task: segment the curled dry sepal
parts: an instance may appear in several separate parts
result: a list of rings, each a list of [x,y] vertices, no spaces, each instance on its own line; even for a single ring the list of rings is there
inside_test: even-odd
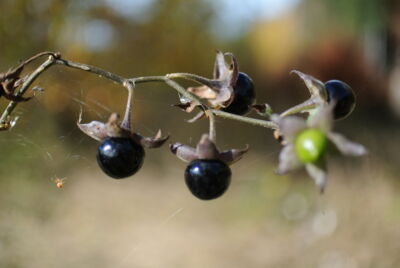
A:
[[[310,75],[301,72],[296,70],[291,71],[300,77],[304,82],[310,93],[310,98],[301,104],[294,107],[287,111],[293,111],[297,110],[303,112],[308,112],[311,114],[320,107],[331,103],[335,102],[333,109],[333,117],[335,120],[342,119],[346,117],[351,114],[355,107],[356,102],[356,98],[354,93],[350,86],[344,82],[339,80],[331,80],[324,82],[317,79]]]
[[[213,79],[208,79],[183,73],[179,76],[190,80],[194,80],[202,84],[202,86],[194,87],[189,87],[187,90],[201,99],[207,99],[213,108],[226,107],[233,101],[234,93],[233,95],[234,89],[233,88],[236,83],[239,74],[237,61],[234,55],[230,53],[224,53],[217,51],[213,74]],[[184,99],[182,104],[176,105],[188,112],[192,112],[196,105],[195,102]],[[231,58],[231,64],[228,64],[225,59],[225,55],[229,55]]]
[[[19,96],[14,94],[16,89],[22,85],[29,76],[21,77],[22,72],[25,66],[34,60],[42,56],[50,55],[54,58],[60,58],[60,53],[48,52],[42,52],[35,55],[28,59],[21,62],[17,67],[11,68],[6,72],[0,74],[0,97],[3,96],[7,99],[11,101],[18,102],[22,102],[30,100],[33,97],[25,97]]]
[[[4,73],[0,73],[0,97],[3,96],[7,99],[16,102],[27,101],[31,98],[25,98],[20,96],[16,96],[14,95],[15,89],[19,87],[23,82],[25,78],[20,78],[20,76],[23,70],[24,66],[25,65],[19,65],[19,66],[13,69],[11,69]]]
[[[154,137],[144,137],[138,133],[133,132],[129,129],[123,128],[119,122],[119,115],[116,113],[112,113],[106,123],[101,122],[97,121],[93,121],[89,123],[83,124],[80,123],[82,118],[81,115],[77,124],[80,129],[86,134],[96,140],[102,141],[108,138],[115,137],[129,137],[135,140],[139,144],[147,148],[157,148],[163,145],[163,143],[170,137],[168,136],[162,137],[160,129]]]
[[[179,143],[175,143],[170,145],[171,152],[177,156],[180,159],[186,162],[190,162],[197,159],[218,159],[230,165],[236,162],[241,159],[244,154],[249,150],[248,146],[243,149],[232,149],[221,152],[218,150],[214,142],[210,139],[208,134],[203,134],[195,149],[190,146]]]
[[[119,123],[119,116],[113,112],[106,123],[95,121],[81,125],[81,115],[77,125],[84,133],[96,140],[101,141],[97,154],[97,160],[99,165],[104,172],[111,177],[119,179],[120,178],[124,178],[132,175],[138,171],[142,165],[144,156],[144,152],[143,147],[148,148],[157,148],[163,145],[169,136],[162,137],[160,129],[154,137],[144,137],[138,133],[131,131],[129,123]]]
[[[171,152],[184,161],[189,163],[185,171],[185,180],[188,187],[192,194],[203,200],[208,200],[217,198],[225,192],[229,186],[230,182],[231,172],[229,166],[242,158],[242,156],[249,150],[248,146],[243,149],[233,149],[221,152],[217,148],[214,142],[209,137],[207,134],[203,134],[199,142],[195,148],[179,143],[175,143],[170,145]]]
[[[280,131],[284,138],[284,146],[279,155],[279,162],[278,173],[282,174],[287,172],[304,166],[309,174],[313,179],[318,188],[323,192],[326,185],[327,178],[326,163],[326,151],[329,142],[333,144],[341,154],[352,156],[361,156],[367,154],[365,147],[360,144],[352,142],[340,134],[332,131],[333,121],[333,110],[335,106],[335,101],[329,105],[321,107],[306,121],[303,118],[295,116],[282,117],[278,115],[273,115],[272,120],[278,124]]]

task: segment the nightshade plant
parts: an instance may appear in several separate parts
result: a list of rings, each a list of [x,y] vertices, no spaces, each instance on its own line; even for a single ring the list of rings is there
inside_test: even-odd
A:
[[[24,97],[24,95],[37,78],[51,66],[58,65],[89,72],[118,83],[128,90],[128,98],[123,119],[119,124],[119,116],[113,112],[106,123],[95,121],[83,124],[81,111],[77,125],[84,133],[100,142],[97,152],[97,161],[101,169],[109,176],[116,179],[126,178],[136,173],[142,166],[145,155],[144,148],[157,148],[163,145],[170,136],[162,137],[160,131],[153,137],[144,137],[132,130],[131,121],[133,93],[137,84],[152,82],[163,82],[178,92],[180,96],[178,107],[189,113],[198,108],[198,113],[190,122],[194,122],[206,117],[209,121],[209,134],[203,134],[195,149],[177,142],[170,145],[170,151],[183,161],[189,162],[184,174],[187,186],[193,195],[203,200],[217,199],[228,189],[231,179],[230,165],[239,160],[248,151],[248,147],[240,150],[233,149],[220,152],[217,148],[215,120],[216,116],[271,129],[274,135],[283,145],[279,158],[278,174],[304,166],[322,193],[325,188],[327,177],[326,163],[329,144],[334,144],[338,151],[345,155],[360,156],[366,154],[367,150],[362,145],[349,141],[340,134],[332,132],[333,120],[346,117],[353,111],[355,104],[355,96],[350,86],[341,81],[331,80],[324,83],[313,77],[297,71],[292,71],[303,80],[311,95],[308,100],[287,110],[280,114],[274,114],[269,104],[255,104],[255,92],[253,82],[247,74],[239,71],[238,62],[233,54],[217,51],[212,79],[189,73],[174,73],[158,76],[126,78],[96,67],[63,59],[59,53],[43,52],[36,55],[5,72],[0,74],[0,95],[10,101],[0,117],[0,130],[8,130],[16,123],[11,114],[19,103],[28,101],[33,97]],[[24,67],[33,61],[47,55],[46,60],[29,74],[22,75]],[[177,79],[185,79],[199,84],[185,89],[178,83]],[[253,118],[245,116],[252,108],[259,114],[271,120]],[[298,113],[308,113],[305,118],[292,115]],[[230,59],[230,65],[226,60],[227,55]]]

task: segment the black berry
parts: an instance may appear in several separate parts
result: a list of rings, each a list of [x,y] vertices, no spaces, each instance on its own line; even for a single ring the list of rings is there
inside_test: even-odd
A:
[[[251,107],[255,100],[255,92],[253,83],[250,77],[246,73],[239,72],[238,78],[235,86],[234,87],[234,98],[231,104],[227,107],[221,110],[234,114],[243,115],[247,113],[251,110]]]
[[[208,160],[199,159],[191,162],[187,167],[185,171],[185,180],[188,187],[192,194],[198,198],[204,200],[209,200],[214,199],[219,197],[226,191],[230,184],[231,176],[231,171],[228,165],[223,162],[219,160],[214,159]]]
[[[333,99],[337,102],[334,108],[334,119],[341,119],[349,115],[354,109],[356,100],[355,95],[353,91],[350,86],[343,82],[339,80],[332,80],[325,82],[325,87],[327,91],[328,101],[330,103]]]
[[[145,154],[143,147],[135,142],[133,139],[126,137],[113,137],[105,140],[99,145],[97,155],[97,161],[101,169],[109,176],[113,178],[118,179],[128,177],[134,174],[141,168]]]

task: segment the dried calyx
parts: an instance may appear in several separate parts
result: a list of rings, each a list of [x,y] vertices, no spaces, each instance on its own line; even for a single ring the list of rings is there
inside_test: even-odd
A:
[[[197,159],[217,159],[222,161],[230,165],[236,162],[241,159],[244,154],[248,151],[249,147],[247,146],[243,149],[232,149],[220,152],[217,148],[214,142],[210,139],[208,134],[203,134],[200,140],[195,148],[179,143],[175,143],[170,145],[170,151],[174,154],[180,159],[186,162],[190,162]]]
[[[119,117],[117,113],[112,113],[106,123],[97,121],[93,121],[89,123],[81,124],[81,115],[77,124],[80,129],[87,135],[96,140],[102,141],[108,138],[125,137],[132,138],[136,142],[146,148],[157,148],[163,145],[169,136],[162,137],[160,129],[154,137],[145,137],[136,132],[132,132],[129,128],[124,128],[120,126],[124,124],[119,122]]]
[[[172,78],[182,78],[200,83],[201,86],[187,88],[187,91],[200,98],[207,100],[212,108],[224,108],[229,106],[232,102],[234,98],[234,87],[236,84],[239,74],[237,61],[235,57],[232,53],[224,53],[217,51],[212,79],[208,79],[203,77],[186,73],[173,74],[166,76]],[[189,113],[193,111],[198,104],[193,101],[184,99],[181,103],[176,105],[178,107]],[[225,54],[231,58],[231,62],[229,65],[225,59]],[[202,110],[196,119],[200,118],[205,114]]]
[[[113,112],[106,123],[95,121],[84,124],[80,123],[82,118],[81,114],[77,125],[87,135],[101,142],[98,148],[97,155],[97,161],[101,169],[108,175],[113,178],[119,179],[128,177],[136,173],[142,166],[145,153],[143,148],[157,148],[163,145],[169,136],[162,137],[160,129],[154,137],[145,137],[131,130],[130,117],[132,101],[133,89],[132,85],[126,85],[129,91],[129,95],[124,118],[120,124],[118,114]]]
[[[229,165],[241,159],[243,155],[248,151],[248,147],[241,150],[233,149],[223,152],[219,152],[214,142],[209,137],[207,134],[203,134],[199,142],[195,148],[179,143],[177,143],[170,145],[170,149],[177,157],[186,162],[190,162],[186,168],[184,175],[186,184],[193,195],[202,200],[209,200],[217,198],[224,194],[230,185],[231,177],[231,172]]]
[[[324,83],[310,75],[305,74],[296,70],[291,71],[301,78],[310,92],[310,98],[304,102],[291,108],[280,115],[284,116],[300,112],[307,112],[311,114],[321,107],[322,107],[335,101],[335,105],[333,109],[333,117],[335,120],[342,119],[351,114],[355,107],[356,99],[355,95],[351,87],[342,81],[338,80],[331,80]]]
[[[25,81],[27,79],[28,75],[24,77],[20,77],[25,66],[38,58],[42,56],[49,55],[53,56],[55,58],[59,58],[61,54],[52,52],[43,52],[35,55],[28,59],[23,61],[17,66],[8,70],[9,71],[0,74],[0,97],[3,96],[7,99],[11,101],[18,102],[22,102],[30,100],[33,97],[25,97],[19,96],[15,94],[16,89],[22,85]]]

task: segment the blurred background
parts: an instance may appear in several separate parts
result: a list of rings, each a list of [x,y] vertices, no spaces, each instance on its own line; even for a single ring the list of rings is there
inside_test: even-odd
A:
[[[213,201],[201,201],[190,195],[183,178],[185,164],[170,154],[167,146],[146,152],[146,161],[140,172],[127,180],[111,180],[98,168],[95,158],[97,143],[79,131],[75,125],[82,106],[84,121],[106,120],[111,112],[123,113],[127,93],[122,87],[91,74],[56,66],[44,73],[35,84],[45,89],[31,101],[19,105],[14,114],[19,120],[10,131],[0,133],[1,158],[0,165],[0,267],[294,267],[343,268],[376,267],[383,268],[400,267],[400,156],[400,2],[392,0],[263,0],[232,1],[190,0],[96,0],[76,1],[54,0],[1,0],[0,5],[0,68],[2,72],[40,51],[60,51],[64,58],[101,67],[126,77],[158,75],[174,72],[189,72],[211,77],[216,49],[231,52],[237,56],[241,70],[253,77],[259,103],[269,103],[277,113],[308,98],[308,90],[297,77],[288,73],[294,68],[323,80],[340,79],[351,85],[357,95],[357,108],[350,117],[336,123],[336,130],[368,147],[370,155],[361,159],[339,157],[330,159],[328,190],[321,196],[307,174],[301,170],[285,176],[275,175],[280,147],[272,137],[272,131],[218,118],[218,145],[221,149],[251,147],[251,151],[239,162],[232,166],[233,175],[231,187],[223,197]],[[194,114],[186,114],[170,105],[177,102],[178,94],[162,84],[154,83],[137,87],[133,117],[135,131],[150,136],[159,129],[172,134],[170,141],[194,145],[209,126],[205,120],[192,124],[184,122]],[[56,177],[66,178],[64,188],[58,189],[53,182]],[[7,103],[2,97],[0,105],[3,109]]]

